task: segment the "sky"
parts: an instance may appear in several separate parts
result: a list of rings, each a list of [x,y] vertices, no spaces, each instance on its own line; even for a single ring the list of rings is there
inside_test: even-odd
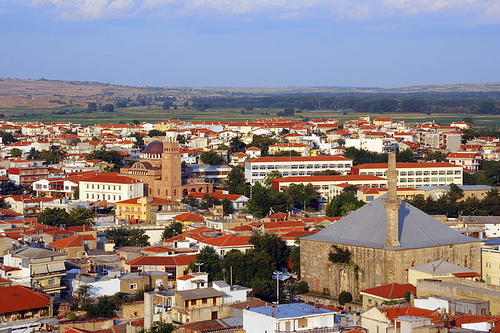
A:
[[[500,0],[0,0],[0,77],[94,81],[125,85],[173,87],[254,87],[309,86],[400,87],[431,84],[500,82]]]

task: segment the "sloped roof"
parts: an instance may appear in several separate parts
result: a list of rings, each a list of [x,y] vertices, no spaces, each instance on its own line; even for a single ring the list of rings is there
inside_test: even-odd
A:
[[[417,266],[411,267],[409,269],[429,274],[442,275],[465,273],[471,274],[473,273],[477,274],[476,272],[470,269],[447,262],[443,260],[439,260]]]
[[[53,242],[52,241],[49,245],[57,248],[61,248],[82,247],[83,245],[83,241],[93,241],[95,240],[94,236],[90,235],[78,235],[66,238]]]
[[[386,223],[387,215],[383,200],[386,196],[386,194],[353,212],[317,233],[313,235],[302,238],[302,240],[318,241],[323,242],[367,247],[374,248],[385,248],[386,236]],[[389,249],[396,250],[400,250],[431,247],[445,245],[479,242],[479,240],[465,236],[449,227],[420,210],[404,201],[402,201],[398,211],[399,219],[399,240],[402,246]]]
[[[188,265],[191,261],[196,263],[196,255],[180,255],[176,256],[141,256],[126,262],[127,265],[132,266],[177,266]]]
[[[416,287],[409,283],[404,284],[394,283],[389,284],[363,290],[361,293],[373,295],[379,297],[386,299],[399,299],[404,297],[407,290],[415,294],[416,292]]]
[[[26,287],[17,285],[13,286],[4,287],[0,288],[0,298],[3,302],[0,302],[0,313],[9,313],[27,310],[47,307],[49,304],[49,296],[40,292],[34,291]]]

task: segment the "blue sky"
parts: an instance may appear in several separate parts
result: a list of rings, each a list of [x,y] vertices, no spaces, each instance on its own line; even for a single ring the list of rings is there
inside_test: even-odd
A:
[[[0,77],[84,80],[146,86],[361,86],[392,87],[426,84],[500,82],[500,0],[0,0]]]

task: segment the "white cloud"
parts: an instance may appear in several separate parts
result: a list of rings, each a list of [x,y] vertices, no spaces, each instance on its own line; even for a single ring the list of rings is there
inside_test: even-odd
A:
[[[464,17],[470,21],[478,21],[485,20],[489,22],[500,23],[500,0],[16,0],[36,6],[51,8],[61,18],[67,20],[86,20],[127,17],[139,15],[158,15],[159,13],[173,15],[209,15],[214,12],[220,13],[224,15],[242,15],[247,16],[262,14],[269,14],[282,19],[291,19],[303,17],[325,17],[334,19],[351,20],[379,19],[391,17],[412,16],[433,13],[442,13],[448,16]]]

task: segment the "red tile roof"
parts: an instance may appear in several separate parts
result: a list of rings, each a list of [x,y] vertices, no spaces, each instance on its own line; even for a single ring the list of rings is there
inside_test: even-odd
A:
[[[247,236],[239,236],[231,234],[230,235],[226,235],[219,237],[207,239],[202,241],[202,243],[218,247],[231,247],[248,246],[252,246],[252,244],[248,242],[249,237]]]
[[[109,173],[104,173],[98,174],[94,177],[90,177],[82,181],[89,182],[96,182],[110,184],[130,184],[137,183],[141,182],[137,180],[126,176],[120,175],[118,173],[113,172]]]
[[[62,249],[64,248],[79,247],[83,246],[83,242],[86,241],[91,241],[95,240],[94,236],[90,235],[78,235],[66,238],[53,242],[49,243],[49,245],[53,247]]]
[[[200,216],[194,213],[188,212],[174,216],[174,218],[175,220],[183,222],[185,221],[194,222],[202,222],[204,221],[203,217]]]
[[[374,180],[387,181],[386,179],[381,177],[370,175],[332,175],[330,176],[293,176],[285,177],[273,180],[278,183],[282,182],[285,183],[319,182],[324,181],[370,181]]]
[[[376,296],[381,298],[388,299],[399,299],[404,297],[407,290],[415,294],[416,292],[416,287],[413,285],[408,283],[406,284],[393,283],[364,290],[360,292]]]
[[[407,306],[407,307],[382,308],[379,308],[379,310],[385,313],[391,321],[401,316],[405,316],[428,317],[437,317],[435,316],[441,317],[438,311]]]
[[[256,163],[257,162],[267,163],[280,162],[312,162],[335,161],[353,161],[349,159],[341,156],[334,155],[329,156],[302,156],[280,157],[260,157],[246,160],[246,162]]]
[[[4,287],[0,288],[0,299],[2,300],[0,303],[0,314],[24,311],[32,309],[46,308],[49,304],[49,296],[43,293],[34,291],[26,287],[17,285],[13,286]]]
[[[176,256],[141,256],[126,262],[127,265],[132,266],[182,266],[189,265],[190,262],[196,262],[196,255],[180,255]]]
[[[402,162],[398,162],[396,166],[398,169],[409,168],[424,168],[447,167],[458,167],[454,164],[443,162],[427,162],[423,163],[409,162],[406,163]],[[364,164],[353,166],[352,169],[387,169],[387,163],[371,163],[367,164]]]

